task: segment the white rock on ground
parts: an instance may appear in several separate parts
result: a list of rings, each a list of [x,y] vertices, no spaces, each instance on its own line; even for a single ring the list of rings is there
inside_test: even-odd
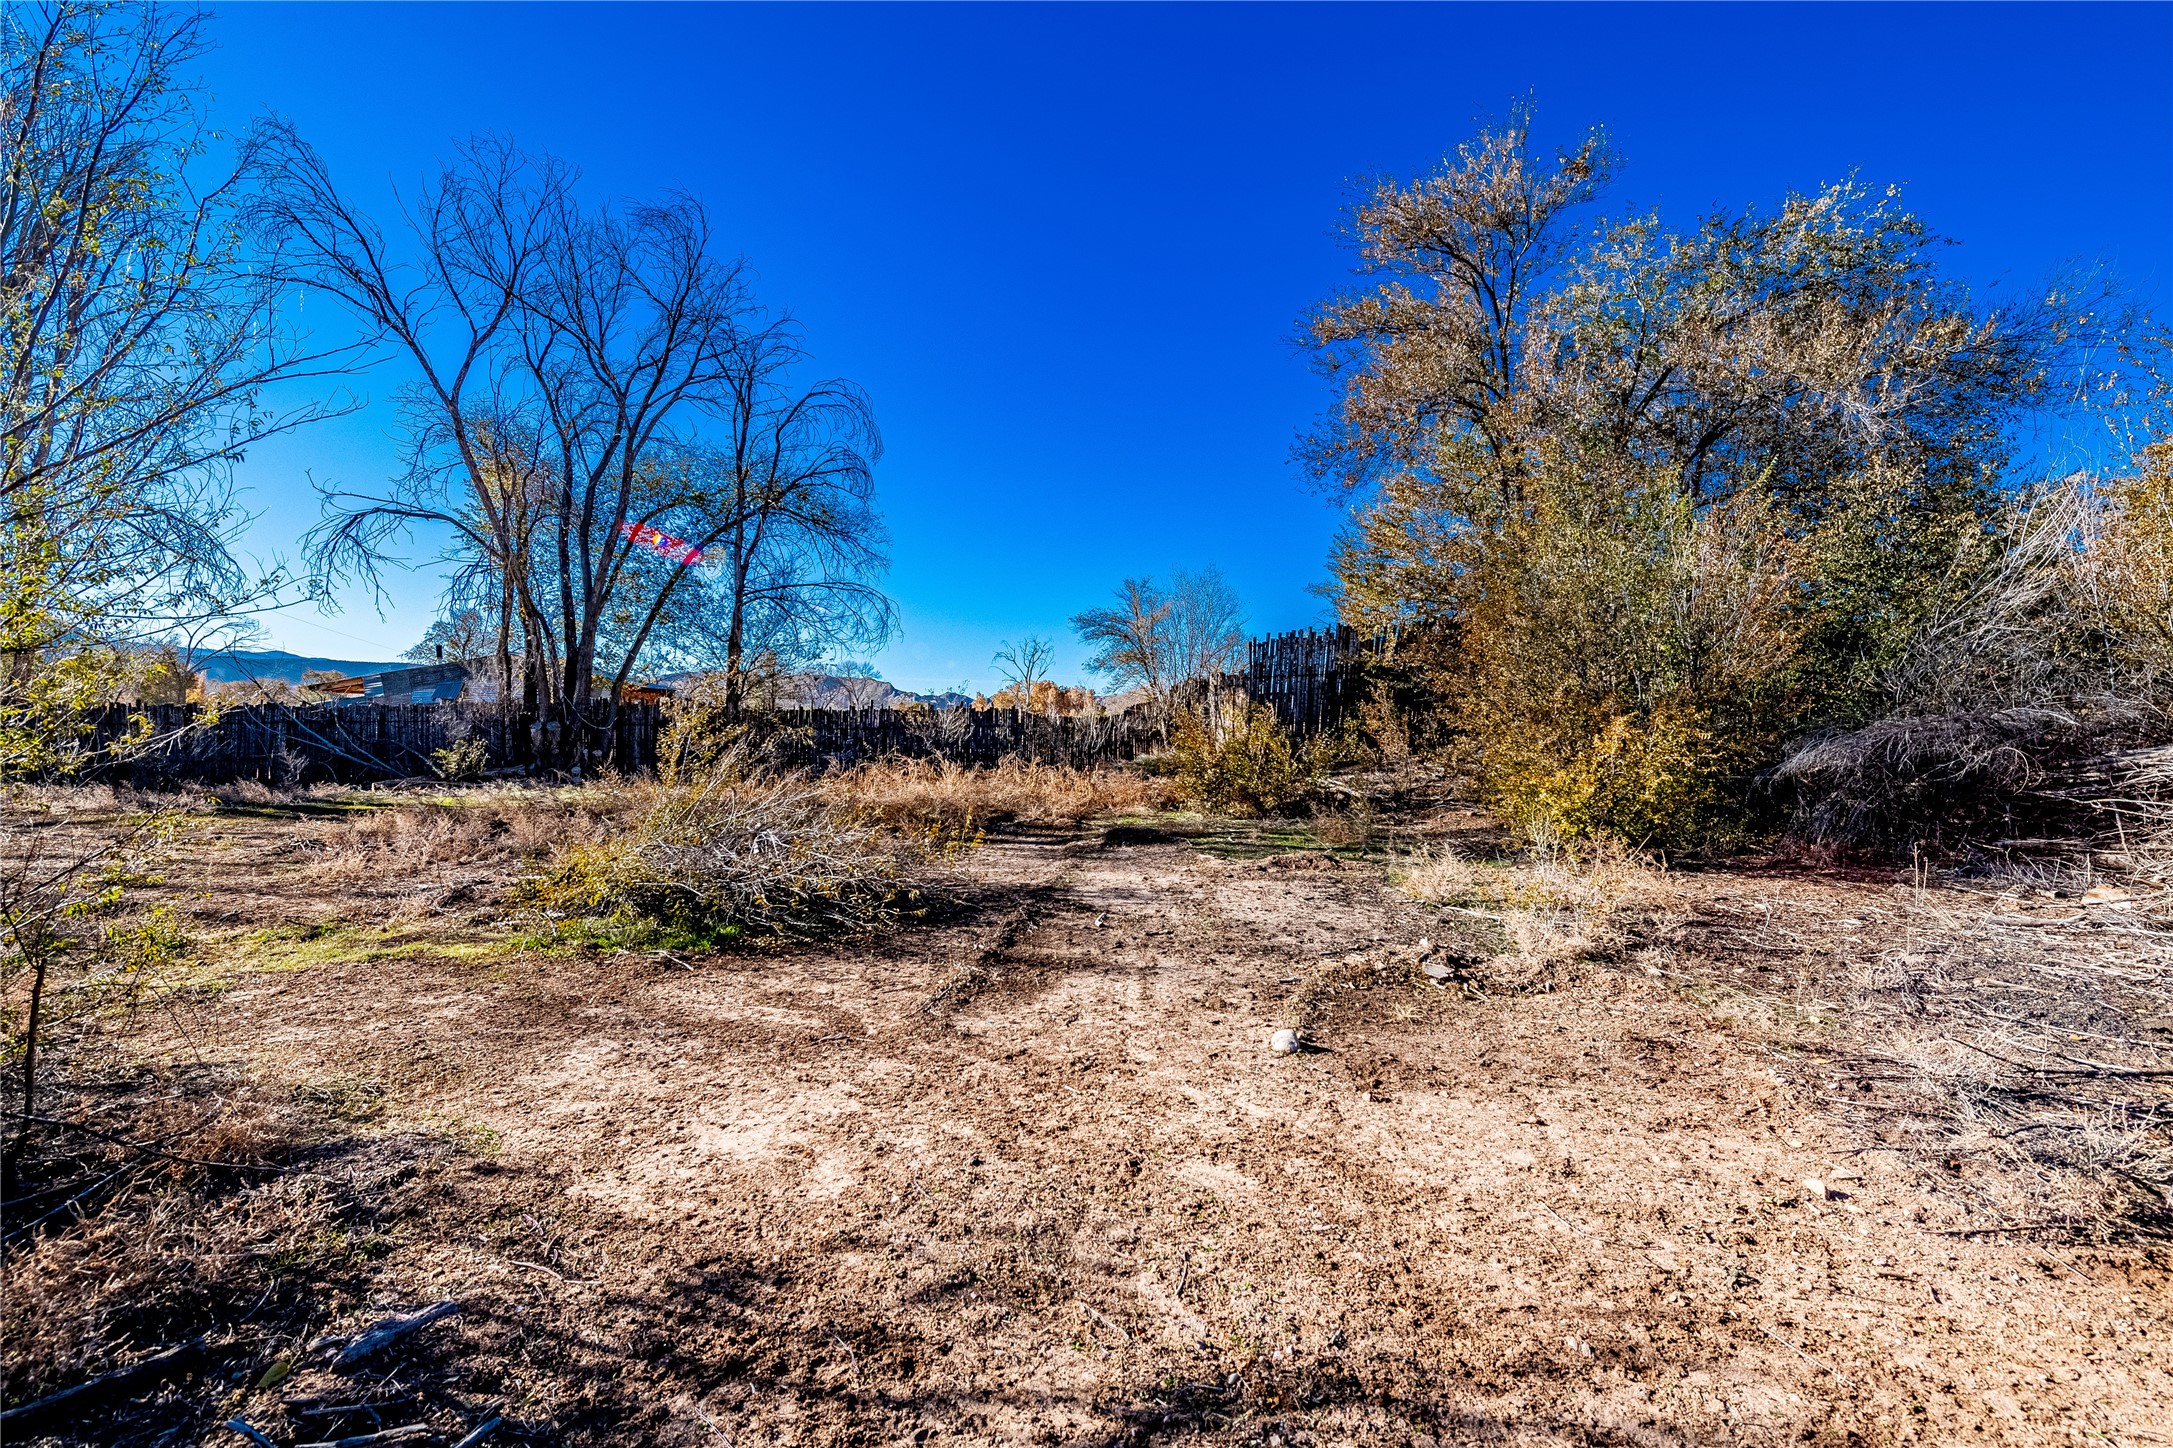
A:
[[[1271,1051],[1284,1054],[1296,1053],[1299,1049],[1299,1034],[1295,1029],[1284,1028],[1273,1032],[1269,1043]]]

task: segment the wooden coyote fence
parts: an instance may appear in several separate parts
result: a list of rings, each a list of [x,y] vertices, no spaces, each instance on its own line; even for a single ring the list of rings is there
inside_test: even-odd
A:
[[[783,763],[849,763],[885,755],[943,759],[964,764],[991,764],[1008,757],[1081,767],[1153,753],[1167,744],[1166,728],[1145,708],[1105,717],[1035,715],[1018,709],[870,710],[786,709],[764,717],[757,726],[769,754]]]
[[[247,706],[208,715],[195,706],[167,705],[108,710],[95,720],[85,745],[93,751],[128,736],[135,716],[149,719],[153,746],[85,772],[87,776],[144,787],[253,780],[280,786],[328,781],[358,783],[436,775],[435,753],[470,739],[482,742],[490,771],[522,771],[535,767],[538,740],[529,716],[502,713],[495,704],[445,703],[417,705]],[[1016,710],[783,710],[749,719],[759,748],[780,765],[847,764],[886,755],[991,764],[1008,757],[1084,767],[1152,752],[1166,742],[1166,730],[1144,710],[1103,718],[1039,716]],[[594,748],[591,759],[630,774],[655,769],[664,709],[655,703],[622,706],[610,757]]]
[[[487,770],[531,771],[539,756],[561,757],[529,716],[488,703],[378,704],[359,702],[342,705],[255,705],[208,713],[191,704],[109,709],[94,719],[88,743],[94,749],[128,736],[134,716],[148,717],[155,745],[88,772],[90,776],[145,786],[256,780],[279,786],[326,781],[355,783],[435,775],[437,753],[470,739],[483,743]],[[896,755],[986,765],[1011,757],[1084,767],[1153,753],[1168,746],[1168,720],[1160,711],[1140,707],[1112,717],[1042,716],[1020,710],[784,709],[750,719],[757,742],[778,763],[814,766]],[[1386,641],[1340,629],[1289,633],[1250,642],[1245,669],[1179,687],[1175,705],[1204,711],[1219,729],[1240,699],[1270,705],[1284,726],[1300,736],[1337,728],[1357,705],[1365,664],[1382,652]],[[665,707],[654,704],[622,705],[611,739],[589,741],[588,764],[638,774],[654,770]]]
[[[1251,700],[1272,707],[1284,727],[1301,736],[1333,730],[1355,711],[1362,696],[1365,667],[1387,652],[1393,643],[1390,634],[1361,635],[1344,626],[1331,629],[1297,631],[1249,641],[1245,669],[1218,679],[1219,693],[1235,688]]]
[[[535,765],[538,741],[529,716],[501,711],[496,704],[447,702],[417,705],[257,705],[225,709],[211,715],[191,704],[108,709],[94,721],[87,743],[94,750],[130,734],[132,715],[148,718],[153,745],[114,764],[91,769],[90,776],[147,787],[187,782],[224,783],[247,779],[280,786],[325,781],[360,783],[437,774],[435,753],[471,739],[482,741],[489,770],[523,770]],[[593,749],[594,759],[630,773],[653,770],[663,711],[655,704],[630,704],[621,707],[607,760],[601,747]]]

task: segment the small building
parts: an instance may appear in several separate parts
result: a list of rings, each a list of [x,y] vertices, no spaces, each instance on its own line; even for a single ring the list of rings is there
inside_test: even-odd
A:
[[[463,701],[489,703],[498,700],[496,671],[488,665],[477,667],[472,675],[468,663],[454,662],[419,666],[312,683],[307,687],[329,697],[326,702],[334,704],[362,703],[396,705]],[[621,696],[627,703],[664,703],[674,698],[676,690],[666,684],[629,683]]]
[[[340,679],[314,682],[307,687],[329,696],[327,702],[337,704],[360,702],[387,705],[423,704],[461,700],[468,683],[468,666],[458,663],[423,665]]]

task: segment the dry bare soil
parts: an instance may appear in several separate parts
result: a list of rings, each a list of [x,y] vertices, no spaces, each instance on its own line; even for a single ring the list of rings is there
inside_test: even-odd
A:
[[[427,857],[339,874],[314,853],[344,822],[274,810],[218,817],[175,847],[165,887],[199,941],[192,985],[74,1041],[67,1106],[82,1121],[140,1121],[148,1100],[291,1135],[255,1173],[153,1163],[77,1208],[86,1219],[9,1261],[10,1403],[203,1333],[197,1368],[36,1425],[62,1442],[236,1442],[234,1416],[283,1445],[426,1423],[447,1442],[496,1417],[495,1444],[2173,1442],[2167,1259],[2145,1181],[2165,1102],[2145,998],[2164,985],[2162,933],[2126,904],[1773,868],[1647,877],[1599,918],[1555,918],[1544,940],[1510,938],[1541,914],[1412,899],[1380,864],[1226,830],[1201,840],[1142,823],[1002,836],[957,863],[948,914],[886,937],[689,957],[544,949],[498,903],[515,867]],[[2076,1060],[2130,1062],[2117,1106],[2042,1097],[2067,1158],[2000,1147],[2036,1107],[1958,1064],[1997,1037],[1931,1026],[1960,1005],[2021,1012]],[[444,1300],[460,1310],[376,1355],[339,1366],[329,1353],[374,1321]],[[1475,844],[1483,822],[1448,809],[1406,822],[1406,837]],[[1418,961],[1422,938],[1455,970],[1438,986]],[[1306,1051],[1271,1054],[1271,1031],[1302,1026]]]

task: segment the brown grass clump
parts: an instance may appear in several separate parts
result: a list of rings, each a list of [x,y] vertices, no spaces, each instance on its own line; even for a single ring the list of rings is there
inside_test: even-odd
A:
[[[819,784],[826,798],[858,819],[944,845],[972,841],[987,824],[1008,821],[1039,824],[1073,823],[1102,814],[1159,812],[1175,805],[1172,783],[1127,769],[1087,769],[1026,762],[1013,758],[991,767],[968,767],[949,762],[894,759],[865,763],[824,778]]]
[[[1552,989],[1561,966],[1615,949],[1619,942],[1618,916],[1630,907],[1657,908],[1669,893],[1665,876],[1630,851],[1596,840],[1577,852],[1558,851],[1517,859],[1482,862],[1446,849],[1417,853],[1392,873],[1393,883],[1413,898],[1492,923],[1499,932],[1499,947],[1476,977],[1489,989]]]
[[[313,844],[312,874],[329,882],[376,879],[438,865],[468,863],[483,864],[546,858],[571,845],[599,839],[610,821],[637,806],[625,789],[594,785],[586,790],[559,792],[510,788],[468,790],[455,801],[406,802],[361,812],[341,822]]]

